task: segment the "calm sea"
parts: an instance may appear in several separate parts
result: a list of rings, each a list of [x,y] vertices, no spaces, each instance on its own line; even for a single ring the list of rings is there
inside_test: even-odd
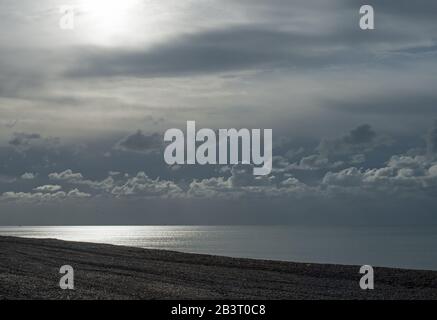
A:
[[[39,238],[53,238],[65,240],[102,243],[187,252],[239,257],[305,262],[347,264],[382,266],[419,269],[437,270],[437,227],[429,227],[419,228],[415,227],[381,228],[354,227],[350,228],[275,226],[67,226],[40,226],[38,227],[0,227],[0,235]]]

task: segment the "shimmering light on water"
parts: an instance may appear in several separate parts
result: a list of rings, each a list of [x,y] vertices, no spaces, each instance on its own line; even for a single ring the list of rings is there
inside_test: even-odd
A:
[[[104,243],[139,247],[228,256],[306,262],[349,264],[382,266],[437,270],[437,227],[417,228],[347,228],[276,226],[54,226],[42,227],[0,227],[0,235],[4,235],[37,238],[52,238],[73,241]]]

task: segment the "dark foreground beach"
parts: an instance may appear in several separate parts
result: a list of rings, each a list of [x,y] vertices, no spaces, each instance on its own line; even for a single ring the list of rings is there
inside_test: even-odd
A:
[[[48,239],[31,239],[8,237],[0,237],[0,299],[437,299],[437,272],[406,270],[383,268],[375,268],[375,289],[364,291],[359,288],[360,275],[358,266],[327,265],[241,259],[153,250],[101,244],[70,242]],[[74,268],[75,290],[60,290],[59,285],[59,270],[62,265],[70,265]]]

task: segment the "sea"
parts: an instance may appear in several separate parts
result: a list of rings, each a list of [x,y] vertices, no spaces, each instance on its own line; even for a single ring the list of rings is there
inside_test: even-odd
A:
[[[327,263],[353,265],[365,265],[413,269],[437,270],[437,226],[421,227],[324,227],[290,226],[0,226],[0,236],[12,236],[34,238],[52,238],[71,241],[91,242],[193,253],[260,259],[313,263]]]

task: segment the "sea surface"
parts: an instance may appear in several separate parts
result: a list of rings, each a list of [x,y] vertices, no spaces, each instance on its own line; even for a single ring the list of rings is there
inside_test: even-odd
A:
[[[381,266],[416,269],[437,270],[437,227],[392,227],[388,228],[352,227],[309,227],[287,226],[70,226],[4,227],[0,226],[0,235],[36,238],[54,238],[64,240],[114,244],[146,248],[170,250],[185,252],[249,258],[279,260],[301,262],[347,264]]]

